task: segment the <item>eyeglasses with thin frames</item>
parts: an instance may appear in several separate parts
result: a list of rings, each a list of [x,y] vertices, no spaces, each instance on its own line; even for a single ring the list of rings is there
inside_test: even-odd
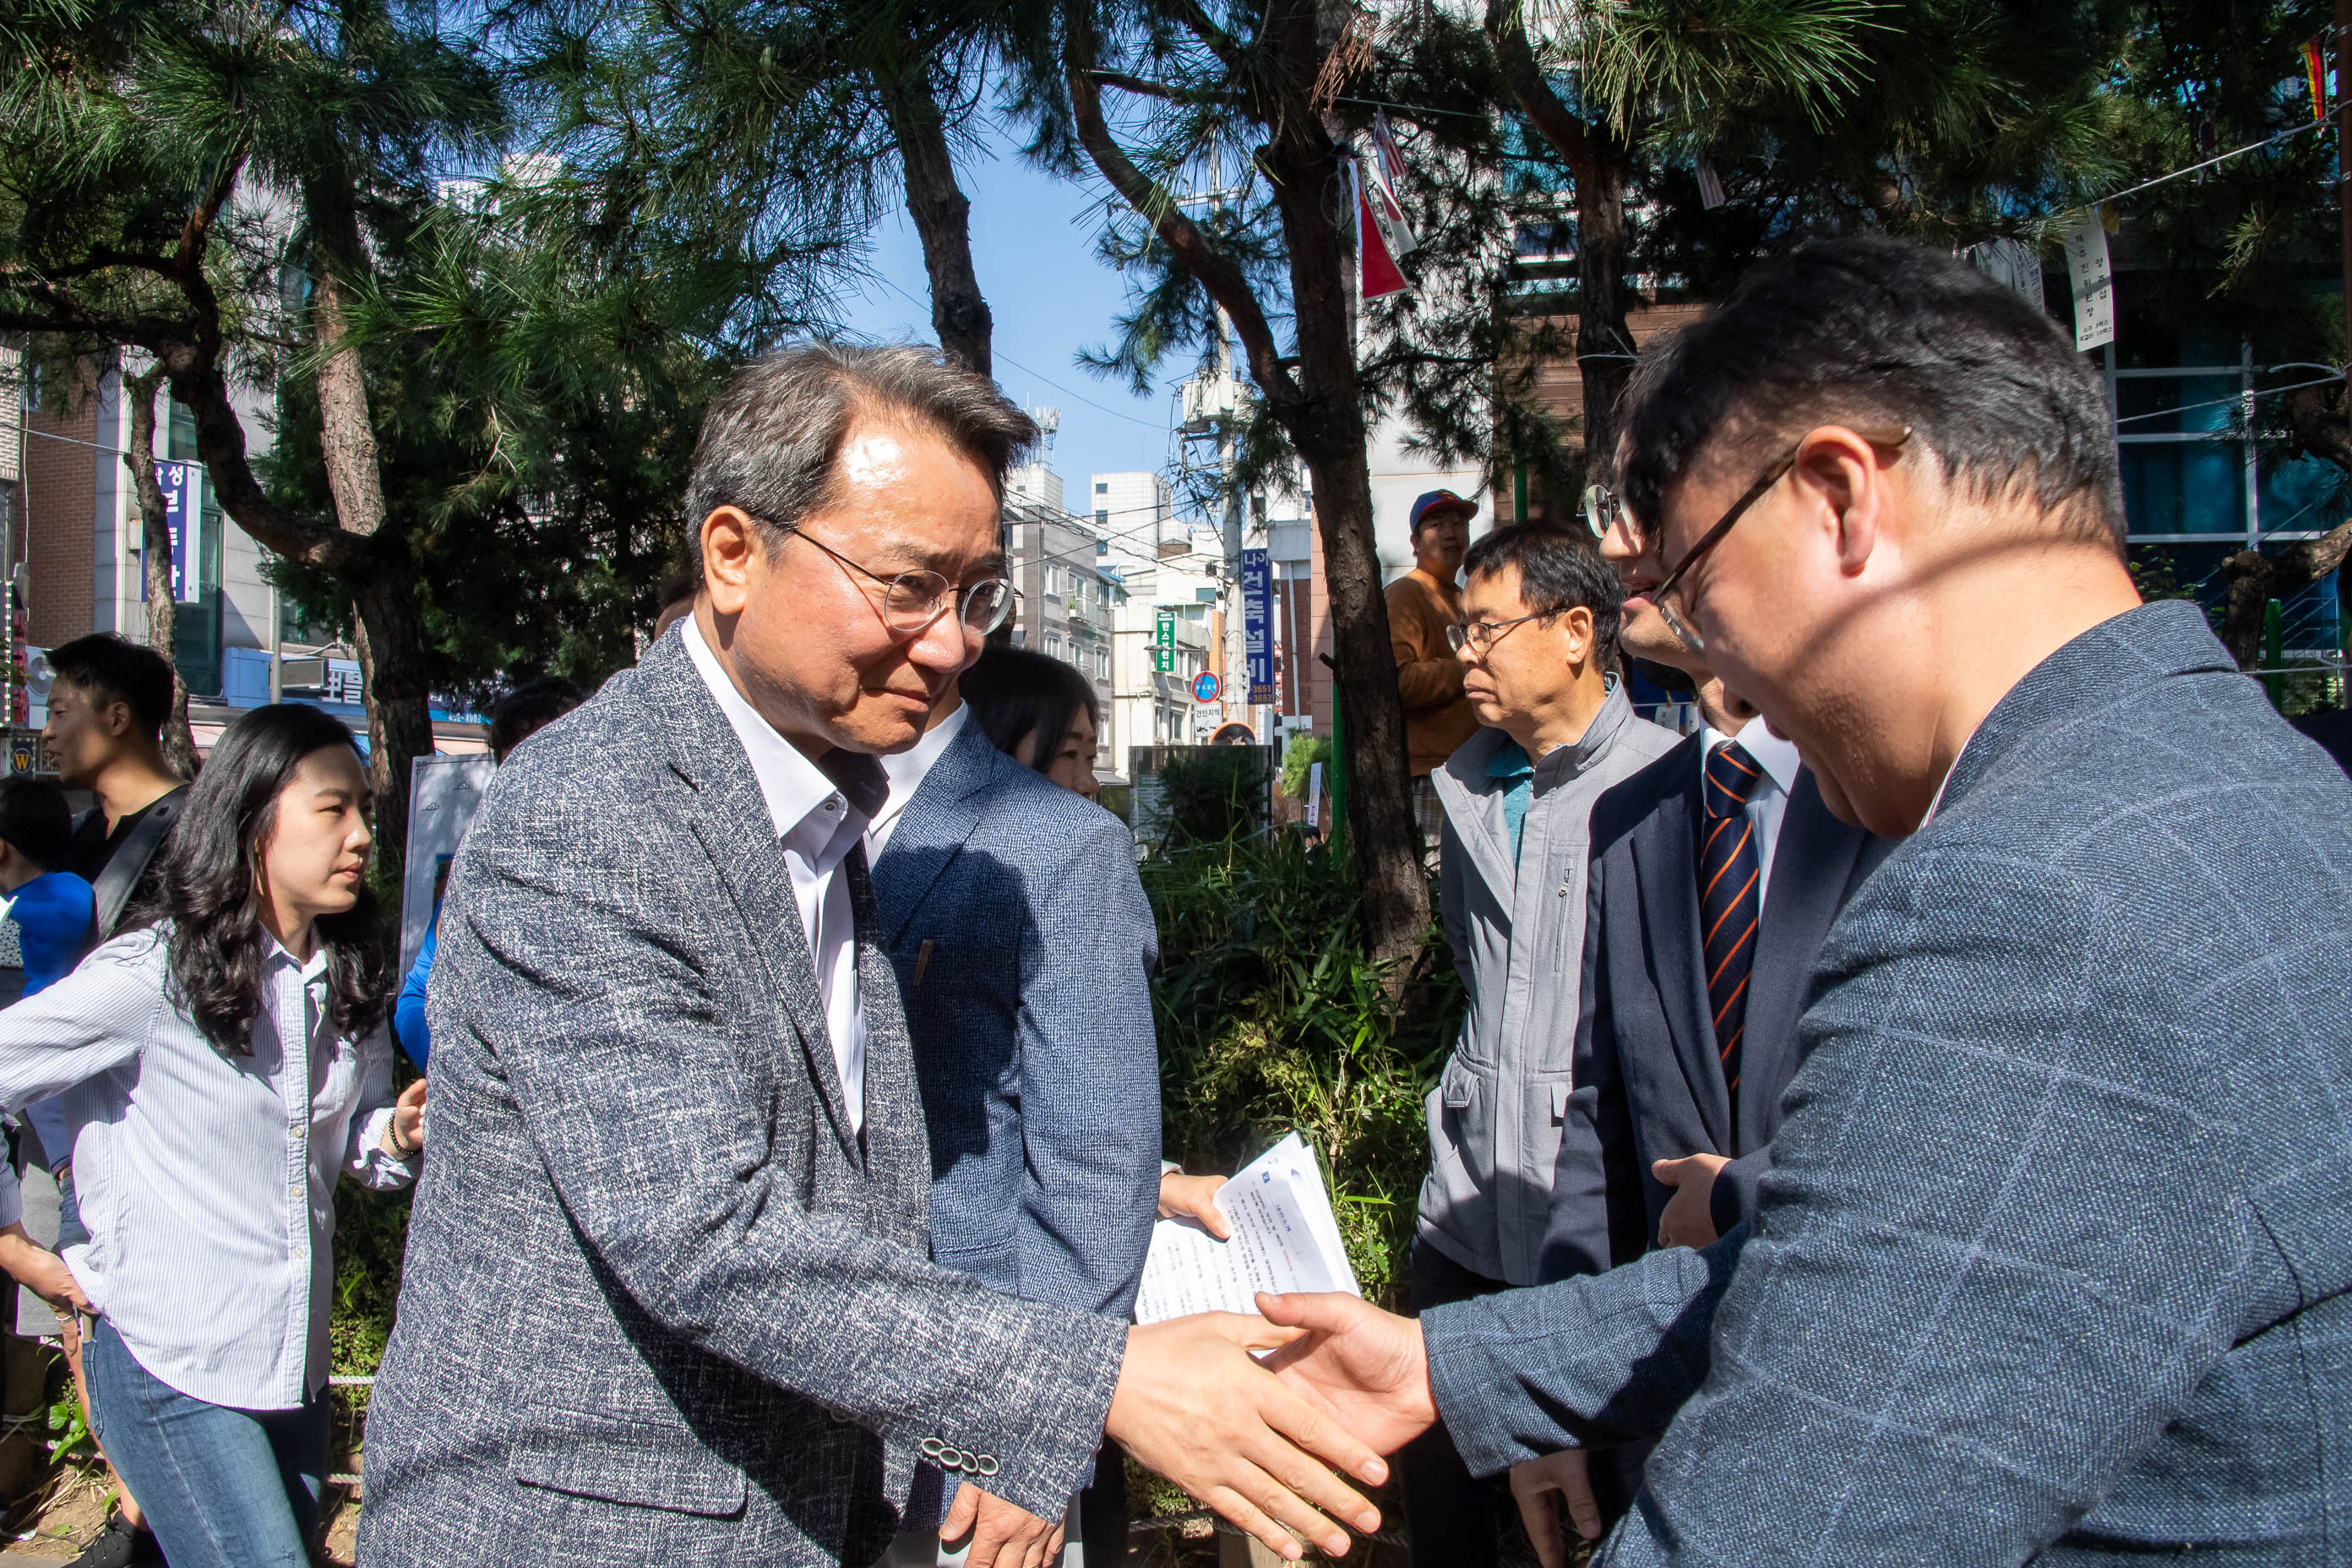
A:
[[[983,637],[1002,625],[1012,606],[1012,584],[1002,576],[975,582],[958,593],[945,575],[923,568],[887,575],[872,571],[796,526],[784,530],[788,536],[801,538],[846,567],[884,586],[882,611],[886,624],[896,633],[911,638],[927,631],[952,605],[965,631]]]
[[[1786,455],[1767,468],[1655,587],[1643,593],[1670,629],[1696,654],[1705,656],[1705,642],[1690,623],[1696,616],[1685,605],[1679,614],[1671,600],[1692,566],[1716,547],[1738,520],[1794,468],[1803,443],[1801,439]],[[1857,429],[1853,432],[1874,447],[1899,450],[1908,441],[1913,430],[1906,425],[1895,431]]]
[[[1447,626],[1446,635],[1450,646],[1458,653],[1467,645],[1474,657],[1484,658],[1499,636],[1511,627],[1530,621],[1553,618],[1557,611],[1533,614],[1497,622],[1454,623]]]

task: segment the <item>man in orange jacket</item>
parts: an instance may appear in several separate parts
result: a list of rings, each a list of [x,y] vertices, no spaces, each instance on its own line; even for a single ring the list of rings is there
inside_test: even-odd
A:
[[[1475,711],[1464,693],[1464,670],[1448,640],[1447,630],[1461,618],[1461,591],[1456,582],[1477,504],[1442,488],[1421,495],[1411,509],[1410,533],[1416,563],[1412,570],[1385,589],[1392,649],[1405,718],[1415,816],[1424,841],[1433,843],[1442,819],[1429,775],[1480,727]]]

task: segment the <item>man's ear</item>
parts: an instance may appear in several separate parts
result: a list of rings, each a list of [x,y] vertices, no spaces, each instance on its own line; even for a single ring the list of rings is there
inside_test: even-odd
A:
[[[100,717],[105,732],[111,738],[121,739],[132,731],[133,717],[128,703],[119,699],[107,702]]]
[[[746,513],[732,505],[715,508],[701,524],[699,542],[704,570],[704,590],[709,596],[715,616],[740,616],[747,602],[754,553],[767,548],[759,534],[759,525]]]
[[[1852,430],[1840,426],[1826,426],[1811,432],[1800,445],[1794,466],[1793,479],[1822,512],[1822,524],[1832,531],[1834,553],[1843,575],[1859,575],[1878,546],[1886,498],[1885,473],[1871,443]]]
[[[1572,605],[1562,613],[1562,626],[1575,646],[1570,657],[1580,662],[1589,661],[1594,650],[1594,625],[1592,613],[1589,606]]]

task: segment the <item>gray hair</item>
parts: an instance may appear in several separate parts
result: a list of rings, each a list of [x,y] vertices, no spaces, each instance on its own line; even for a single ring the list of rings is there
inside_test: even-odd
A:
[[[754,519],[771,550],[806,516],[830,503],[835,492],[838,454],[855,415],[862,410],[906,418],[939,434],[983,469],[1001,500],[1006,469],[1036,440],[1036,426],[987,378],[948,365],[935,350],[912,346],[866,347],[812,341],[759,357],[740,369],[712,400],[700,429],[686,500],[688,545],[697,581],[701,577],[700,526],[718,507],[733,505]]]

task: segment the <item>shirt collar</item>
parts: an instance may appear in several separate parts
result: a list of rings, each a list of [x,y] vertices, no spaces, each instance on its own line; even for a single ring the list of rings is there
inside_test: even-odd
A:
[[[936,763],[964,729],[971,712],[968,704],[960,701],[953,713],[927,731],[914,747],[898,753],[878,757],[889,786],[885,804],[869,826],[879,829],[893,822],[907,807]]]
[[[327,965],[326,944],[314,937],[313,950],[309,961],[297,961],[291,952],[264,926],[261,932],[265,947],[265,963],[271,964],[282,963],[295,967],[306,984],[316,982],[325,975]]]
[[[807,756],[784,738],[751,707],[719,663],[703,637],[695,617],[689,615],[682,624],[683,641],[696,669],[746,752],[778,837],[786,837],[828,801],[840,799],[835,786]],[[855,808],[843,802],[835,808],[843,819],[856,818]]]
[[[1761,715],[1748,721],[1736,737],[1727,736],[1710,726],[1703,726],[1703,758],[1728,740],[1734,739],[1763,768],[1768,777],[1784,796],[1790,794],[1803,761],[1796,744],[1772,732]]]

